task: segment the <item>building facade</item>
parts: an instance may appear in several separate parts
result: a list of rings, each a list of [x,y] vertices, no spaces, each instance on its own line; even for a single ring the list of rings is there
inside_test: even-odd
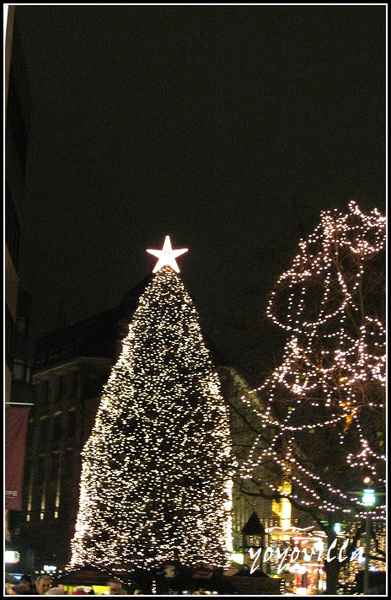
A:
[[[17,313],[18,291],[18,266],[20,238],[22,229],[22,209],[24,200],[26,163],[31,104],[31,98],[15,14],[15,7],[9,6],[6,37],[5,70],[5,214],[6,219],[5,226],[5,320],[6,330],[5,383],[6,401],[10,399],[13,362],[13,338]]]
[[[26,165],[31,104],[29,85],[20,41],[17,21],[15,17],[15,6],[9,6],[7,14],[6,42],[5,47],[5,240],[4,258],[5,280],[5,334],[4,384],[6,437],[5,468],[6,473],[5,500],[5,537],[8,548],[11,541],[10,526],[11,511],[21,509],[21,482],[25,443],[24,424],[27,417],[27,407],[31,402],[28,373],[25,369],[23,384],[17,361],[31,361],[28,347],[21,348],[27,337],[27,331],[21,332],[22,315],[18,321],[18,311],[25,313],[28,301],[19,288],[18,265],[20,240],[22,229],[22,210],[24,202]],[[16,374],[18,386],[12,385]]]

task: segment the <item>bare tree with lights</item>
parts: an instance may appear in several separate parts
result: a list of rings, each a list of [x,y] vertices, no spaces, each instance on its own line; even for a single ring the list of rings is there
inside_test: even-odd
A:
[[[222,568],[228,566],[232,550],[231,533],[232,482],[234,461],[231,448],[227,411],[220,390],[219,380],[202,337],[197,311],[179,276],[175,258],[187,250],[173,250],[168,235],[162,250],[148,250],[159,258],[152,280],[141,297],[123,344],[123,349],[104,389],[92,433],[83,450],[79,509],[72,546],[71,569],[87,564],[119,573],[142,569],[150,571],[165,564],[176,563],[190,567],[205,563],[211,568]]]
[[[327,534],[330,543],[335,538],[334,523],[339,522],[355,533],[351,542],[350,550],[361,534],[360,525],[367,514],[361,498],[365,478],[369,478],[379,494],[385,489],[385,363],[385,245],[386,219],[375,209],[366,216],[352,200],[347,215],[336,210],[322,212],[320,223],[306,241],[302,240],[291,268],[280,276],[271,294],[267,315],[288,333],[282,362],[253,395],[262,398],[263,408],[257,412],[258,435],[247,460],[241,469],[242,491],[251,493],[255,483],[261,496],[276,499],[287,497],[293,506],[310,515]],[[336,560],[325,563],[329,593],[335,593],[340,562]],[[380,495],[371,512],[373,528],[378,529],[385,517],[385,508]],[[381,547],[373,542],[373,557],[383,561],[385,555]],[[251,397],[242,398],[251,407]]]

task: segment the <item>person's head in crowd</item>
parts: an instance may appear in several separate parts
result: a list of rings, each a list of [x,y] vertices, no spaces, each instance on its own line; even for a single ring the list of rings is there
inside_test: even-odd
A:
[[[121,582],[115,579],[110,579],[108,583],[109,589],[110,587],[109,595],[127,595],[127,593]]]
[[[26,586],[19,584],[12,586],[8,589],[8,594],[13,595],[29,595],[31,594],[31,590],[26,587]]]
[[[20,581],[20,585],[23,585],[29,589],[32,589],[33,585],[33,583],[32,579],[29,575],[25,574],[23,576],[22,574]]]
[[[47,593],[50,590],[52,581],[50,576],[48,575],[42,575],[37,578],[36,583],[36,587],[38,594],[43,595]]]

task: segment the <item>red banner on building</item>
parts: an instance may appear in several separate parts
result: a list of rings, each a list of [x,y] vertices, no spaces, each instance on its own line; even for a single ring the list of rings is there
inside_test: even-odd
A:
[[[29,409],[22,406],[6,406],[5,411],[5,509],[16,510],[22,510],[22,490],[25,452]]]

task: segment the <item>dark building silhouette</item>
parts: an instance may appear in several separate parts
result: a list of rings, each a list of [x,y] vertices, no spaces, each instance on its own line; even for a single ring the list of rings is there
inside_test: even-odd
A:
[[[5,278],[4,335],[5,343],[4,384],[5,394],[5,418],[7,437],[5,463],[6,480],[5,493],[5,533],[6,545],[10,548],[12,509],[20,509],[20,497],[21,475],[10,478],[10,473],[16,474],[15,466],[19,462],[18,474],[22,466],[25,442],[23,431],[15,424],[27,410],[24,405],[31,403],[27,362],[31,362],[27,345],[28,301],[19,288],[18,266],[20,241],[22,230],[22,213],[25,189],[25,177],[31,104],[29,85],[20,41],[17,21],[15,17],[15,6],[8,6],[5,51],[5,197],[5,241],[4,256]],[[22,383],[21,364],[22,359],[26,364]],[[21,331],[23,318],[25,321],[25,332]],[[14,440],[11,451],[10,438]],[[15,404],[20,405],[16,414]]]
[[[8,13],[6,40],[5,67],[5,278],[5,342],[5,382],[6,402],[10,400],[13,363],[14,335],[17,314],[18,292],[19,285],[18,270],[19,248],[22,229],[22,213],[25,189],[25,176],[31,104],[30,92],[19,35],[14,6],[9,6]]]

